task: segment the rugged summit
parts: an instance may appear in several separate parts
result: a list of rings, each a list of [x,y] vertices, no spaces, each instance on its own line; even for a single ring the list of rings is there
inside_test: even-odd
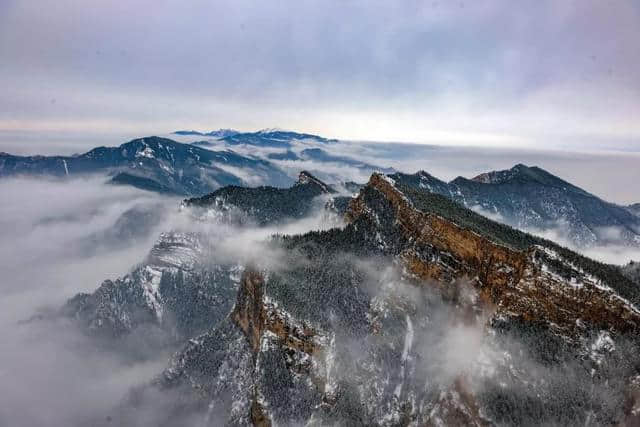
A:
[[[224,217],[226,221],[254,222],[260,225],[265,225],[297,219],[310,215],[313,211],[322,211],[325,203],[329,200],[329,196],[336,192],[333,188],[316,178],[308,172],[302,170],[294,186],[285,189],[265,186],[251,188],[236,186],[227,186],[203,197],[187,199],[181,205],[194,209],[201,217],[206,218]],[[323,198],[318,196],[328,196]]]
[[[296,184],[299,185],[305,185],[310,184],[322,190],[322,192],[327,194],[331,193],[335,193],[335,190],[324,183],[315,177],[310,173],[306,171],[301,171],[298,177]]]
[[[636,217],[625,208],[605,201],[537,167],[530,167],[519,164],[508,170],[488,172],[471,179],[459,177],[448,183],[440,180],[423,171],[410,175],[399,173],[390,176],[398,182],[418,189],[423,189],[446,196],[467,207],[520,229],[541,231],[552,230],[579,247],[586,247],[606,243],[626,244],[636,246],[640,245],[640,218]]]
[[[473,278],[472,283],[489,302],[503,310],[505,315],[515,315],[533,319],[543,318],[553,322],[557,326],[570,330],[576,327],[576,321],[590,318],[604,327],[615,327],[622,331],[633,330],[639,327],[640,313],[630,302],[623,298],[605,284],[609,281],[616,281],[615,286],[619,287],[621,278],[613,268],[609,272],[594,270],[584,271],[586,266],[574,265],[578,256],[560,248],[555,244],[541,240],[531,239],[532,245],[525,249],[514,239],[494,239],[485,232],[483,236],[471,228],[464,228],[430,210],[426,201],[418,196],[414,199],[418,208],[392,182],[381,175],[374,175],[368,186],[383,194],[395,212],[393,228],[412,244],[400,253],[410,270],[423,279],[434,280],[438,283],[447,283],[462,277]],[[352,220],[365,215],[375,201],[373,197],[368,202],[366,192],[353,201],[349,215]],[[640,305],[640,289],[628,283],[624,288],[620,287],[618,291]],[[426,257],[422,248],[426,244],[438,254],[448,254],[444,263],[441,257],[432,255]],[[527,236],[513,235],[517,239]]]
[[[206,323],[209,327],[189,339],[160,378],[140,391],[129,404],[142,411],[154,392],[169,393],[179,390],[180,404],[167,410],[157,424],[169,423],[188,409],[206,424],[257,425],[429,425],[634,424],[640,409],[640,359],[637,353],[640,293],[637,285],[623,276],[617,268],[592,261],[559,246],[489,220],[440,195],[418,189],[375,173],[346,210],[347,226],[298,235],[274,237],[269,243],[279,262],[242,267],[233,308],[225,304],[226,314]],[[125,424],[131,412],[121,408],[112,415]],[[296,188],[315,183],[305,173]]]

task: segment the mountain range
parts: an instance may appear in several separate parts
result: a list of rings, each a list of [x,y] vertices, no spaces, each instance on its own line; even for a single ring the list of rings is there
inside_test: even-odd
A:
[[[444,182],[424,171],[420,171],[412,175],[400,173],[390,175],[393,179],[404,185],[443,195],[473,210],[520,229],[538,231],[561,231],[562,237],[577,247],[586,247],[613,243],[634,246],[640,245],[640,218],[630,212],[628,208],[604,201],[596,196],[557,177],[538,167],[530,167],[519,164],[510,169],[485,173],[470,179],[459,177],[449,182]]]
[[[637,347],[640,329],[640,287],[617,268],[588,259],[556,244],[489,219],[412,180],[422,176],[387,176],[375,173],[345,205],[342,222],[323,230],[289,235],[275,234],[253,251],[259,258],[221,257],[221,240],[201,231],[163,233],[145,260],[122,279],[105,281],[95,293],[77,295],[66,304],[61,314],[75,319],[96,340],[122,340],[132,337],[139,347],[177,348],[164,373],[133,391],[106,419],[119,425],[134,424],[138,413],[151,414],[152,425],[175,425],[188,418],[204,425],[595,425],[634,425],[640,421],[640,363]],[[205,197],[187,199],[181,204],[182,213],[204,227],[220,224],[224,230],[235,225],[252,223],[259,229],[313,215],[336,217],[335,201],[346,197],[305,171],[292,187],[223,188]],[[169,397],[161,407],[154,404],[158,395]],[[105,423],[103,415],[95,424]]]
[[[111,176],[111,183],[124,184],[156,192],[183,195],[200,195],[208,193],[219,187],[232,184],[239,185],[249,185],[262,181],[279,186],[288,186],[293,180],[270,162],[261,159],[241,155],[230,150],[214,151],[160,137],[153,136],[133,140],[117,147],[98,147],[78,156],[15,156],[0,152],[0,177],[23,175],[76,176],[95,173],[103,173]]]
[[[252,187],[263,185],[285,188],[293,184],[295,173],[303,167],[321,179],[334,183],[350,180],[352,175],[365,176],[377,171],[387,174],[404,185],[427,190],[447,197],[479,213],[522,230],[548,235],[581,249],[612,244],[640,247],[640,211],[637,205],[622,206],[610,203],[538,167],[519,164],[507,170],[486,172],[470,179],[461,176],[447,183],[424,171],[407,174],[344,154],[339,142],[316,135],[273,129],[243,133],[224,129],[205,134],[215,139],[182,143],[165,138],[151,137],[136,139],[116,147],[98,147],[83,154],[72,156],[16,156],[0,152],[0,177],[23,175],[75,176],[94,173],[107,174],[111,183],[131,186],[154,192],[195,197],[203,196],[225,186]],[[176,131],[179,136],[201,136],[197,131]],[[338,200],[338,207],[345,207],[344,201]]]
[[[238,145],[242,144],[266,147],[272,147],[289,148],[293,145],[293,141],[308,141],[326,144],[338,142],[336,139],[329,139],[316,135],[296,132],[278,129],[266,129],[255,132],[238,133],[221,139],[226,143],[233,145]]]
[[[171,139],[154,136],[132,140],[117,147],[97,147],[83,154],[68,156],[18,156],[0,152],[0,177],[17,176],[51,176],[55,177],[78,176],[89,174],[107,174],[111,183],[131,186],[154,192],[186,196],[201,196],[227,185],[249,186],[266,185],[286,187],[293,183],[297,167],[277,162],[287,157],[278,158],[272,150],[284,149],[283,153],[294,155],[289,160],[304,161],[313,159],[322,169],[322,164],[331,164],[340,167],[356,169],[368,174],[377,169],[392,173],[393,169],[380,167],[345,156],[332,155],[315,145],[319,144],[324,147],[336,142],[319,136],[287,131],[269,129],[256,132],[240,133],[225,129],[205,134],[214,137],[215,142],[205,141],[182,143]],[[198,135],[198,131],[176,131],[177,136],[189,136]],[[339,178],[338,174],[322,174],[326,177]],[[268,153],[258,152],[254,149],[268,149]],[[295,146],[298,154],[291,151]]]

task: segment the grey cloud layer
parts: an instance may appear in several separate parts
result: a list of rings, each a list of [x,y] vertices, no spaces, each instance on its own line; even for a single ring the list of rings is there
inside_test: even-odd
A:
[[[632,120],[640,104],[636,76],[640,75],[640,9],[633,0],[606,4],[595,1],[511,3],[499,1],[479,2],[272,2],[265,4],[250,2],[106,2],[85,3],[74,0],[42,4],[9,0],[0,7],[0,54],[6,59],[0,69],[4,102],[0,110],[0,128],[14,129],[36,125],[61,128],[125,126],[141,129],[165,126],[169,122],[247,127],[275,125],[303,128],[349,137],[392,137],[394,130],[399,139],[429,139],[438,135],[428,130],[465,132],[470,139],[486,132],[485,138],[534,136],[552,145],[551,137],[562,133],[562,138],[596,135],[625,147],[638,139],[639,130]]]

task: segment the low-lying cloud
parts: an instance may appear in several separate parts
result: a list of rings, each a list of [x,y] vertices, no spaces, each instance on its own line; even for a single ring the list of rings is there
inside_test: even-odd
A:
[[[275,268],[281,260],[280,252],[267,243],[271,235],[279,233],[293,234],[340,225],[342,221],[322,210],[325,200],[318,200],[318,209],[309,217],[273,226],[260,227],[250,224],[234,225],[192,215],[190,209],[180,209],[180,200],[130,188],[106,184],[104,176],[77,180],[7,179],[0,181],[0,268],[2,275],[0,282],[0,334],[3,338],[3,350],[0,354],[0,395],[5,397],[0,409],[0,425],[21,426],[46,425],[55,427],[109,424],[109,417],[127,399],[132,388],[149,382],[166,368],[171,349],[152,352],[137,348],[131,341],[152,338],[135,334],[153,334],[152,330],[134,332],[132,337],[107,346],[85,335],[71,319],[50,317],[69,298],[79,292],[93,292],[104,280],[120,277],[144,260],[160,233],[171,230],[198,234],[206,247],[208,263],[258,264],[266,268]],[[155,396],[147,406],[152,412],[125,414],[134,425],[158,425],[167,396]],[[133,209],[133,216],[156,213],[153,225],[139,232],[116,227]],[[104,243],[105,236],[126,237],[120,242]],[[135,221],[125,221],[125,228],[139,226]]]
[[[622,230],[616,227],[608,227],[597,230],[599,238],[606,238],[607,243],[583,247],[577,247],[573,241],[567,235],[567,229],[559,225],[545,229],[529,228],[522,230],[532,234],[550,240],[584,255],[595,260],[610,264],[621,265],[640,260],[640,242],[638,246],[626,245],[621,238]]]
[[[143,259],[160,229],[167,225],[168,217],[138,239],[129,240],[115,250],[108,248],[88,248],[86,239],[111,228],[122,214],[133,207],[151,205],[176,210],[176,200],[128,188],[104,184],[105,178],[64,181],[53,180],[7,179],[0,181],[0,268],[2,275],[0,282],[0,334],[3,338],[3,349],[0,353],[0,395],[4,396],[0,410],[0,425],[25,427],[37,425],[57,426],[90,425],[98,414],[104,413],[124,396],[129,388],[158,374],[166,363],[167,353],[144,358],[124,352],[114,352],[96,347],[94,342],[82,334],[70,320],[57,318],[41,321],[33,317],[38,312],[57,309],[65,300],[78,292],[93,291],[105,278],[113,278],[128,271],[134,263]]]

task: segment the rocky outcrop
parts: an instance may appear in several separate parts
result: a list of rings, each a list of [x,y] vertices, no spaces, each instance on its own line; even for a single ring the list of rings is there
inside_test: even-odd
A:
[[[264,297],[263,292],[264,282],[262,276],[258,273],[254,271],[248,271],[243,276],[235,308],[232,314],[232,318],[237,325],[241,328],[249,341],[251,347],[255,353],[259,352],[261,339],[265,326],[265,322]]]
[[[254,364],[253,382],[250,412],[249,416],[254,426],[270,426],[272,422],[265,404],[265,398],[261,396],[260,378],[264,362],[261,358],[274,344],[282,353],[285,361],[286,367],[297,375],[307,376],[315,383],[320,385],[321,380],[313,370],[311,357],[319,351],[321,345],[316,332],[307,323],[295,321],[292,316],[282,310],[265,295],[265,283],[263,275],[254,269],[248,269],[243,275],[235,307],[230,316],[234,323],[241,329],[251,347]]]
[[[453,276],[477,276],[480,283],[504,286],[512,282],[517,282],[522,276],[526,262],[526,255],[496,244],[469,230],[457,226],[450,221],[440,217],[423,213],[413,207],[411,203],[390,181],[380,174],[374,174],[369,182],[370,187],[380,192],[391,204],[396,225],[407,239],[412,241],[412,247],[431,246],[441,252],[453,255],[460,261],[457,271],[443,270],[425,265],[419,262],[420,250],[406,251],[409,263],[422,278],[440,281],[453,279]],[[353,201],[348,216],[352,220],[367,212],[366,202],[361,195]]]
[[[280,309],[264,295],[264,276],[255,270],[249,270],[243,275],[237,301],[231,316],[234,322],[242,329],[255,353],[260,351],[263,336],[265,332],[269,332],[279,339],[284,346],[291,350],[300,351],[312,356],[318,349],[318,344],[316,340],[317,333],[308,325],[304,322],[297,322],[287,313]]]
[[[329,186],[311,174],[310,172],[304,170],[299,173],[298,178],[296,185],[301,185],[310,184],[316,186],[323,192],[328,194],[337,192],[333,188]]]
[[[472,282],[487,303],[492,305],[498,313],[520,316],[530,320],[544,319],[567,331],[572,331],[586,322],[594,327],[613,328],[620,332],[640,329],[640,313],[632,304],[620,297],[611,289],[586,273],[575,268],[575,276],[568,280],[553,272],[548,260],[563,262],[561,256],[550,249],[542,247],[533,247],[526,250],[517,250],[493,242],[489,239],[439,216],[417,210],[406,196],[395,187],[393,180],[379,174],[373,174],[367,186],[380,194],[391,210],[393,232],[399,233],[407,243],[402,247],[401,255],[410,271],[422,279],[441,287],[457,279],[466,278]],[[376,202],[363,191],[351,204],[346,217],[352,222],[362,217],[374,222],[379,220],[381,213]]]

